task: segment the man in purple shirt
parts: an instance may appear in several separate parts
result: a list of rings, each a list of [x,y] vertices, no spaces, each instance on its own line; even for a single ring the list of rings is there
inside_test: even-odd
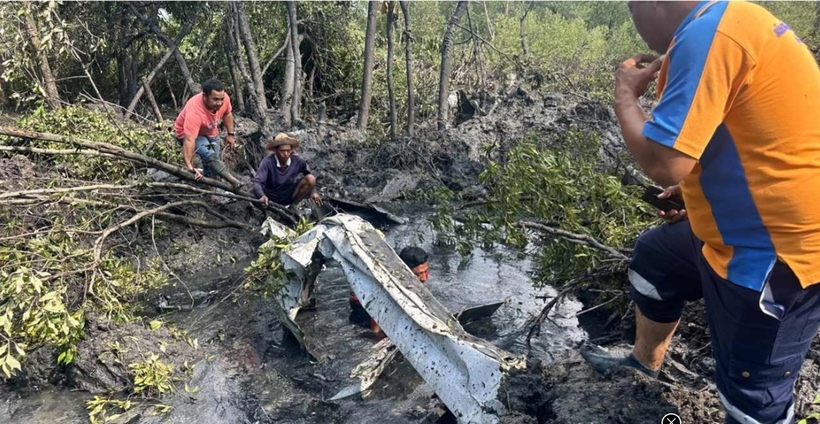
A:
[[[282,205],[296,204],[309,196],[313,202],[320,206],[323,204],[321,198],[315,190],[316,180],[306,161],[299,156],[293,154],[294,150],[299,147],[299,140],[281,132],[267,144],[266,150],[273,153],[262,160],[254,179],[253,191],[255,196],[262,201],[264,206],[258,205],[263,210],[272,202]]]

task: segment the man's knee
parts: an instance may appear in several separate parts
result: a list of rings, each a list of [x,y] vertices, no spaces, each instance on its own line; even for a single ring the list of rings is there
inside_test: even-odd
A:
[[[689,249],[682,247],[688,243],[687,227],[673,227],[664,225],[645,232],[639,237],[633,250],[633,257],[628,270],[628,276],[630,283],[630,297],[644,316],[653,321],[663,323],[676,322],[681,316],[686,300],[695,300],[701,295],[699,274],[696,265],[698,251],[694,248]]]
[[[316,179],[314,175],[310,174],[304,176],[304,180],[307,185],[311,188],[315,187],[316,183]]]

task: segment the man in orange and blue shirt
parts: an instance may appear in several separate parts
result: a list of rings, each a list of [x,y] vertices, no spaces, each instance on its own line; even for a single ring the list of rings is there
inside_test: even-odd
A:
[[[629,271],[631,296],[636,305],[637,336],[630,356],[622,357],[588,344],[581,353],[597,371],[606,372],[619,366],[631,366],[656,377],[686,302],[704,298],[716,365],[715,380],[728,423],[790,423],[794,421],[793,385],[820,324],[820,203],[816,195],[820,182],[820,70],[812,54],[789,27],[760,6],[747,2],[707,2],[629,2],[635,27],[651,49],[666,54],[659,59],[640,54],[622,63],[616,74],[615,110],[627,147],[649,177],[666,188],[662,197],[681,192],[687,209],[661,214],[669,222],[646,232],[638,239]],[[649,119],[638,104],[638,99],[657,76],[659,100]]]

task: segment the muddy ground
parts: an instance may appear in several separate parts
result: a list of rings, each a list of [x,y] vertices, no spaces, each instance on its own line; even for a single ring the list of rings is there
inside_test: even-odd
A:
[[[198,387],[195,395],[180,389],[156,402],[171,405],[174,409],[162,421],[214,423],[275,422],[350,422],[346,410],[310,394],[273,406],[254,396],[248,385],[286,393],[320,393],[328,383],[312,369],[309,357],[292,353],[292,342],[282,330],[268,302],[241,294],[241,269],[253,258],[262,236],[237,229],[206,230],[168,223],[166,234],[132,245],[134,255],[146,258],[161,256],[172,284],[143,298],[145,319],[127,324],[114,324],[93,316],[88,321],[86,339],[81,343],[78,362],[70,367],[56,369],[53,351],[39,350],[31,356],[23,376],[12,381],[14,390],[0,388],[0,423],[20,412],[22,392],[56,386],[95,394],[120,395],[130,390],[129,370],[122,366],[162,347],[164,360],[185,373],[185,378],[175,383]],[[461,123],[443,134],[423,125],[415,138],[376,144],[347,124],[329,122],[294,132],[302,140],[302,153],[317,174],[321,194],[363,202],[373,202],[389,209],[406,207],[396,202],[426,189],[442,185],[462,193],[468,198],[481,195],[482,146],[495,145],[499,155],[531,131],[552,137],[575,127],[599,132],[615,151],[619,150],[614,116],[608,106],[574,97],[515,87],[482,101],[481,109],[492,112],[486,116],[461,116]],[[723,415],[713,384],[714,372],[702,304],[689,305],[658,382],[629,371],[605,378],[594,373],[573,350],[549,363],[533,359],[526,371],[513,374],[502,389],[502,401],[512,412],[503,418],[505,423],[653,423],[671,411],[681,416],[684,423],[721,423]],[[609,319],[615,311],[603,307],[582,322],[590,337],[609,347],[626,347],[632,340],[631,317]],[[798,385],[797,416],[806,416],[820,387],[820,346],[816,343],[803,367]],[[1,179],[30,178],[41,171],[26,158],[0,158]],[[171,326],[150,330],[147,323],[164,310],[189,308],[207,304],[206,313],[192,314]],[[258,228],[265,216],[250,205],[237,201],[219,205],[221,212]],[[433,400],[429,405],[414,405],[399,414],[409,422],[432,422],[442,410]],[[258,128],[248,120],[238,119],[239,140],[257,156],[261,154]],[[148,402],[123,416],[118,422],[160,423]],[[252,174],[238,157],[224,158],[248,182]],[[83,408],[57,416],[60,422],[84,422]],[[272,357],[293,364],[288,370],[269,371]],[[210,281],[191,290],[184,282],[199,278]],[[586,307],[594,306],[584,293],[576,293]],[[611,155],[602,152],[602,162],[612,161]],[[266,375],[264,382],[254,378],[254,374]],[[184,336],[171,328],[187,330]]]

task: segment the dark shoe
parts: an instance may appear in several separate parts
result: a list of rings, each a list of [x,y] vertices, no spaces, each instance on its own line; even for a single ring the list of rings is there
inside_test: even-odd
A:
[[[620,368],[626,367],[630,367],[642,372],[647,375],[654,378],[658,378],[658,371],[650,369],[641,363],[634,357],[633,353],[614,353],[593,344],[585,343],[581,346],[580,352],[581,356],[589,363],[596,372],[606,375]]]

